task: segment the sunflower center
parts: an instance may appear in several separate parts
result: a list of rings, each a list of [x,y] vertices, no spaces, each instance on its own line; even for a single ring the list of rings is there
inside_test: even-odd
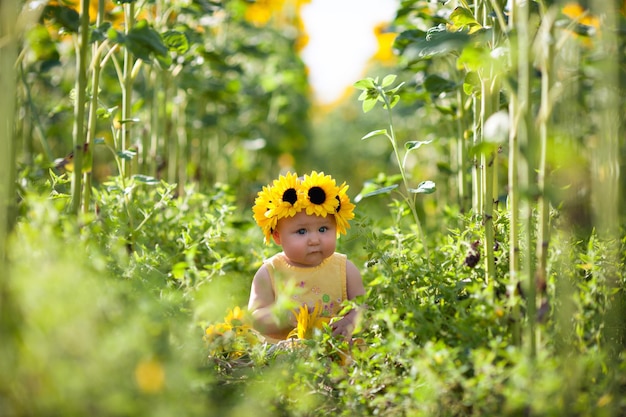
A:
[[[337,214],[340,211],[341,207],[341,201],[339,197],[340,196],[336,196],[337,202],[338,200],[338,205],[336,209]]]
[[[316,187],[311,187],[308,192],[308,196],[311,202],[311,203],[320,205],[324,203],[326,199],[326,195],[323,189],[320,187],[314,186]]]
[[[288,202],[292,205],[296,203],[297,199],[297,193],[295,189],[293,188],[289,188],[283,193],[282,200],[286,202]]]

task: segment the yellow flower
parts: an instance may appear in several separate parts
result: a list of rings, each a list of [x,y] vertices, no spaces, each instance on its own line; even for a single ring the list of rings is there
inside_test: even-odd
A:
[[[339,204],[337,198],[338,190],[336,186],[335,181],[330,175],[326,175],[322,172],[318,173],[314,171],[309,175],[305,175],[301,185],[300,190],[306,200],[310,204],[306,204],[306,213],[310,215],[314,214],[320,216],[325,217],[330,213],[334,213]]]
[[[158,393],[164,388],[165,382],[165,371],[161,362],[154,358],[146,360],[144,360],[138,363],[135,368],[135,380],[140,390],[147,393]]]
[[[231,359],[237,359],[244,355],[248,348],[256,344],[261,342],[261,337],[250,325],[246,311],[237,306],[230,310],[222,323],[217,323],[207,327],[205,331],[204,339],[210,349],[210,356],[219,356]]]
[[[580,23],[587,26],[591,26],[599,30],[600,25],[600,21],[597,17],[592,15],[579,4],[575,3],[568,3],[562,8],[562,13],[571,19],[576,20]]]
[[[374,28],[374,32],[378,43],[378,49],[373,58],[385,64],[392,64],[396,62],[396,57],[393,52],[393,47],[397,34],[387,30],[387,24],[379,24]]]
[[[349,198],[346,193],[349,186],[344,183],[339,187],[339,192],[336,198],[340,201],[336,211],[335,216],[337,227],[337,233],[340,234],[340,233],[345,234],[346,233],[346,229],[351,228],[348,221],[354,218],[354,211],[355,205],[350,202]]]
[[[292,217],[301,210],[304,204],[304,200],[302,196],[298,191],[299,185],[298,175],[294,173],[289,173],[285,176],[281,176],[273,182],[272,190],[273,194],[277,200],[275,201],[267,215],[275,217],[279,219],[287,217]]]
[[[230,310],[225,319],[225,323],[232,326],[232,327],[244,325],[243,324],[245,317],[245,312],[238,306],[237,306]]]
[[[271,235],[276,226],[278,218],[270,214],[275,206],[276,204],[276,197],[271,187],[264,186],[262,190],[258,193],[253,210],[254,219],[263,231],[265,238],[265,244],[270,242]]]
[[[257,195],[253,209],[253,215],[256,222],[263,231],[265,243],[269,245],[273,233],[279,220],[283,218],[292,217],[300,211],[305,210],[307,215],[315,215],[325,217],[330,214],[334,215],[337,221],[337,234],[345,234],[349,226],[348,221],[354,217],[353,211],[356,206],[350,202],[346,192],[348,187],[345,183],[337,187],[335,181],[330,175],[326,175],[322,172],[315,171],[301,179],[294,173],[282,175],[270,185],[264,187]]]
[[[261,26],[267,24],[273,15],[283,9],[284,0],[258,0],[247,6],[245,14],[245,19],[254,24]]]
[[[297,321],[297,326],[288,334],[287,338],[310,339],[313,335],[314,330],[323,328],[324,323],[328,323],[330,319],[327,317],[321,317],[320,315],[322,308],[321,303],[317,302],[313,311],[309,313],[308,305],[303,305],[298,312],[293,311]]]

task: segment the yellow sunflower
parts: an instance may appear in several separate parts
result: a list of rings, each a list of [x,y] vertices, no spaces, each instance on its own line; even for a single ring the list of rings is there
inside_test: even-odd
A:
[[[273,182],[272,189],[273,194],[277,199],[267,215],[279,219],[287,217],[292,217],[303,208],[304,202],[303,196],[299,193],[298,194],[299,182],[297,174],[293,173],[289,173],[285,176],[281,176]]]
[[[305,175],[303,180],[300,186],[300,190],[305,199],[306,205],[306,212],[309,216],[313,214],[324,217],[328,214],[334,214],[339,203],[337,199],[338,189],[334,180],[330,175],[326,175],[322,172],[318,173],[314,171],[309,175]]]
[[[312,312],[309,312],[308,305],[301,306],[298,312],[293,311],[297,321],[297,326],[288,334],[287,339],[293,338],[300,339],[308,339],[312,338],[315,329],[322,329],[324,324],[329,322],[330,318],[320,316],[322,308],[321,303],[317,302]]]
[[[271,214],[276,204],[276,197],[271,187],[264,186],[262,190],[258,193],[253,210],[253,215],[256,222],[263,231],[265,239],[265,244],[270,242],[272,231],[275,229],[278,218]]]
[[[339,205],[336,210],[335,216],[337,228],[337,233],[346,234],[346,230],[351,227],[348,221],[354,218],[354,211],[355,205],[351,203],[347,193],[349,186],[345,182],[339,187],[339,191],[336,198],[338,199]]]

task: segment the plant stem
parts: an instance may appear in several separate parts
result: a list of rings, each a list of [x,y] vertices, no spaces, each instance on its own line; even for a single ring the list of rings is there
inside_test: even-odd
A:
[[[466,97],[462,89],[457,89],[457,98],[458,102],[456,118],[457,125],[456,142],[456,163],[458,188],[457,195],[458,202],[461,212],[465,212],[468,208],[467,206],[468,194],[471,189],[471,184],[468,184],[466,178],[467,160],[467,150],[465,132],[465,119],[464,102]]]
[[[35,127],[38,134],[40,143],[46,159],[50,162],[54,161],[54,157],[47,138],[46,133],[41,123],[37,107],[33,101],[30,85],[26,78],[26,73],[25,73],[22,60],[20,60],[19,63],[21,83],[24,87],[24,90],[26,94],[26,102],[28,103],[28,107],[31,113],[30,118]]]
[[[520,252],[519,239],[519,184],[518,180],[519,138],[520,109],[518,93],[512,89],[509,105],[510,130],[508,144],[509,148],[508,159],[508,196],[509,230],[509,282],[507,290],[509,307],[512,321],[512,333],[513,343],[517,346],[521,346],[521,319],[519,298],[517,292],[519,280],[519,256]],[[515,48],[516,42],[514,37],[511,41],[511,68],[516,69],[519,64]],[[517,7],[513,6],[509,19],[509,29],[512,29],[517,18]]]
[[[70,209],[72,213],[78,213],[82,202],[82,176],[83,158],[85,154],[85,134],[84,130],[87,76],[87,59],[89,43],[89,0],[82,0],[82,14],[80,18],[80,28],[77,40],[78,44],[76,69],[77,77],[75,89],[76,93],[74,112],[73,139],[74,157],[74,170],[72,178],[72,199]]]
[[[620,58],[617,52],[624,46],[618,42],[619,24],[617,17],[619,13],[615,2],[602,2],[595,0],[596,10],[603,15],[602,35],[597,40],[601,58],[595,63],[598,76],[596,93],[597,101],[592,114],[595,118],[598,127],[597,142],[592,148],[591,157],[591,166],[593,222],[601,241],[614,247],[619,244],[620,232],[619,212],[620,208],[620,144],[624,142],[623,136],[620,132],[620,123],[623,127],[623,101],[620,106],[619,89],[615,87],[620,85],[619,72]],[[614,369],[618,369],[620,361],[619,352],[623,351],[623,336],[625,307],[617,295],[613,295],[613,299],[608,305],[604,320],[604,338],[607,344],[606,349]],[[606,273],[607,284],[616,290],[621,288],[623,294],[623,271],[621,277],[617,268],[610,268]],[[607,265],[619,265],[619,251],[617,248],[604,255]],[[616,399],[621,395],[618,383],[613,383],[611,388]],[[614,414],[619,414],[618,405],[610,405]]]
[[[537,170],[537,195],[538,199],[537,206],[537,226],[536,253],[537,265],[535,274],[537,282],[542,288],[547,279],[547,264],[548,248],[550,239],[549,232],[549,205],[546,194],[546,162],[548,146],[548,136],[552,107],[550,96],[553,82],[554,64],[554,29],[554,13],[546,13],[542,20],[542,27],[540,32],[541,48],[540,64],[542,68],[541,77],[541,90],[540,107],[538,115],[538,129],[540,145],[540,152]]]
[[[98,97],[99,93],[100,69],[101,71],[100,59],[102,51],[99,41],[95,41],[92,46],[92,64],[90,67],[92,77],[91,80],[91,89],[92,91],[90,101],[86,142],[87,146],[92,146],[92,152],[87,153],[87,157],[92,159],[86,163],[93,167],[93,156],[94,152],[93,147],[97,124]],[[85,212],[87,212],[90,206],[91,194],[92,171],[85,173],[84,178],[83,201],[82,205]],[[96,18],[96,26],[98,27],[102,24],[104,13],[104,0],[98,0],[98,10]]]
[[[493,224],[494,212],[494,184],[496,180],[496,151],[490,151],[481,155],[482,177],[483,222],[485,230],[484,248],[485,254],[485,282],[492,285],[495,279],[494,232]],[[497,76],[490,74],[490,76],[482,80],[481,107],[481,136],[484,135],[484,125],[487,119],[493,114],[499,103],[499,84],[497,81]]]
[[[430,259],[429,252],[422,226],[416,208],[416,195],[410,191],[410,189],[403,161],[400,155],[393,127],[393,121],[392,110],[387,96],[381,86],[377,86],[379,95],[384,99],[386,109],[387,109],[389,128],[389,137],[400,172],[405,190],[405,194],[402,194],[404,200],[408,206],[412,214],[426,257],[430,264]]]
[[[123,64],[123,77],[121,85],[122,89],[121,142],[121,151],[127,150],[130,139],[130,128],[131,118],[133,73],[134,59],[128,47],[125,47],[123,55],[124,59]],[[124,3],[125,33],[128,34],[134,25],[135,3],[132,2],[128,3]],[[122,169],[121,176],[130,176],[128,160],[124,159],[121,165]]]
[[[528,2],[515,2],[515,23],[518,30],[516,49],[518,61],[518,82],[517,107],[519,120],[517,133],[519,147],[524,150],[518,164],[519,187],[523,192],[524,198],[520,200],[520,219],[524,226],[523,230],[523,237],[526,254],[523,259],[523,275],[526,279],[525,291],[526,301],[527,323],[526,332],[528,336],[527,345],[529,358],[534,359],[536,355],[536,291],[532,246],[532,232],[531,181],[534,175],[534,144],[532,129],[532,118],[530,106],[530,87],[531,62],[530,53],[531,37],[529,24],[530,16],[530,8]]]
[[[17,208],[15,195],[16,161],[16,150],[14,134],[15,124],[15,117],[16,76],[15,65],[18,54],[18,35],[15,25],[18,13],[18,2],[12,1],[2,1],[0,5],[0,37],[3,41],[0,45],[0,87],[3,94],[0,98],[0,271],[3,271],[0,278],[0,306],[2,323],[4,327],[5,310],[4,301],[7,296],[4,291],[4,285],[9,277],[5,275],[7,261],[6,252],[8,235],[13,228],[17,213]]]

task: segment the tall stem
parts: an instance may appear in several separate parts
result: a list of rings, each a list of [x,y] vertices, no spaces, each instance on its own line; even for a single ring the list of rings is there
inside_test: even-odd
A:
[[[123,64],[122,97],[122,115],[121,120],[122,124],[121,131],[121,151],[125,150],[129,147],[130,135],[131,112],[132,100],[132,93],[133,75],[134,59],[128,47],[125,47],[123,55],[124,59]],[[125,33],[128,34],[134,25],[135,6],[134,2],[124,3]],[[122,169],[121,176],[129,176],[129,162],[125,158],[122,162]]]
[[[509,224],[509,282],[507,290],[509,298],[509,305],[512,322],[512,336],[514,344],[519,346],[521,342],[521,319],[519,299],[517,295],[517,289],[519,282],[519,271],[520,266],[519,257],[520,253],[519,232],[519,202],[518,161],[520,157],[519,148],[519,130],[518,126],[521,122],[521,116],[518,92],[512,90],[509,105],[509,115],[511,122],[508,144],[509,148],[508,159],[508,202]],[[511,45],[511,68],[516,69],[519,65],[519,59],[515,45],[517,45],[517,38],[512,38]],[[514,5],[509,18],[509,31],[513,28],[516,20],[518,7]]]
[[[537,187],[538,187],[536,252],[537,266],[535,274],[536,280],[542,289],[546,281],[547,259],[548,248],[550,239],[549,232],[549,205],[546,194],[546,162],[548,147],[548,134],[552,109],[552,105],[550,95],[553,82],[554,52],[553,13],[546,13],[543,18],[541,36],[541,55],[540,60],[542,69],[541,78],[541,94],[538,127],[540,150],[537,172]]]
[[[84,129],[85,119],[86,85],[87,87],[87,59],[89,44],[89,0],[82,0],[81,4],[82,10],[82,14],[80,20],[80,28],[77,41],[78,45],[77,62],[76,67],[77,77],[75,86],[76,96],[74,111],[73,139],[74,157],[74,170],[72,178],[72,200],[70,209],[72,213],[78,213],[82,202],[82,175],[83,159],[85,152],[85,133]]]
[[[522,229],[524,245],[526,252],[523,258],[522,274],[526,281],[525,289],[526,301],[527,323],[526,331],[528,336],[527,345],[529,357],[534,359],[536,355],[536,291],[533,260],[532,243],[532,200],[531,196],[532,180],[534,176],[534,143],[532,130],[531,97],[530,93],[531,71],[531,61],[530,53],[531,37],[529,24],[530,14],[530,8],[528,2],[522,1],[515,1],[516,17],[515,23],[518,30],[518,36],[516,48],[518,59],[518,93],[517,98],[519,123],[518,124],[518,145],[522,151],[518,166],[519,188],[523,194],[524,198],[520,200],[520,220],[524,227]]]
[[[9,288],[10,272],[7,256],[8,236],[12,230],[17,212],[15,193],[16,151],[14,136],[16,81],[15,63],[18,49],[17,44],[18,36],[15,25],[18,13],[18,2],[5,0],[0,3],[0,37],[3,41],[0,45],[0,89],[3,93],[0,99],[0,272],[0,334],[2,338],[0,345],[0,384],[11,381],[16,369],[16,345],[15,341],[19,340],[19,315]]]
[[[417,228],[426,257],[430,261],[429,253],[425,237],[416,207],[416,195],[410,191],[410,188],[403,161],[400,155],[393,127],[393,123],[392,110],[386,94],[382,89],[382,87],[378,87],[380,96],[384,99],[388,115],[389,131],[389,137],[398,164],[406,194],[403,194],[404,199],[410,210]]]
[[[457,98],[458,102],[456,119],[457,125],[456,141],[457,179],[457,199],[462,212],[464,212],[468,209],[467,205],[469,196],[468,195],[471,189],[471,184],[467,184],[466,175],[467,164],[466,160],[467,156],[467,151],[465,131],[465,115],[464,104],[466,97],[462,89],[457,89]]]
[[[623,122],[623,102],[620,103],[619,92],[619,55],[620,46],[616,35],[619,31],[617,17],[619,13],[615,2],[603,2],[595,0],[596,11],[603,16],[602,36],[597,39],[601,59],[595,64],[598,75],[595,92],[597,99],[593,114],[599,130],[596,143],[592,146],[591,165],[593,221],[600,239],[614,247],[619,245],[620,163],[620,142],[623,143],[624,135],[619,130]],[[620,352],[624,350],[620,342],[623,337],[625,307],[615,294],[607,309],[604,326],[604,338],[609,356],[616,370],[618,368]],[[612,268],[606,271],[607,284],[616,289],[623,288],[617,268]],[[619,265],[619,250],[613,250],[605,255],[607,265]],[[619,384],[613,383],[613,395],[619,396]],[[619,413],[614,405],[614,412]]]
[[[92,45],[91,86],[92,91],[90,101],[87,132],[86,145],[93,147],[96,132],[100,73],[101,68],[100,61],[101,53],[100,42],[96,40]],[[85,173],[84,178],[83,201],[82,205],[85,212],[89,210],[91,194],[92,171]],[[103,23],[104,9],[104,0],[98,0],[98,10],[96,20],[96,26],[98,27]],[[93,148],[91,152],[87,153],[86,157],[92,159],[86,163],[93,166]]]
[[[494,232],[493,222],[494,214],[494,184],[496,181],[496,151],[490,151],[481,155],[482,174],[483,204],[483,221],[485,229],[484,249],[485,253],[485,280],[487,284],[493,284],[495,279]],[[483,127],[485,122],[495,111],[499,104],[499,83],[495,74],[490,74],[490,77],[483,79],[482,85],[481,104],[481,123]],[[481,127],[481,135],[485,132]]]

